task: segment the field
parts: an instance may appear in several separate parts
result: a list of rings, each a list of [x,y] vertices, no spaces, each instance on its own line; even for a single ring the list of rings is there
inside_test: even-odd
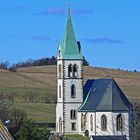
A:
[[[29,117],[33,119],[34,120],[36,120],[36,122],[46,122],[50,123],[55,122],[55,109],[56,105],[55,104],[51,104],[37,103],[15,103],[14,106],[19,108],[23,110],[27,110],[26,111]]]
[[[12,100],[15,106],[19,108],[24,109],[26,110],[29,117],[34,119],[38,122],[55,122],[55,113],[56,91],[56,66],[52,65],[48,66],[32,67],[24,68],[20,68],[15,72],[9,72],[5,70],[0,70],[0,97],[5,96],[7,96],[9,100]],[[120,70],[119,70],[104,68],[89,67],[85,66],[84,69],[84,83],[87,79],[106,78],[114,78],[124,92],[127,96],[132,102],[140,102],[140,73],[138,72],[131,72]],[[55,103],[53,104],[47,104],[51,102]]]

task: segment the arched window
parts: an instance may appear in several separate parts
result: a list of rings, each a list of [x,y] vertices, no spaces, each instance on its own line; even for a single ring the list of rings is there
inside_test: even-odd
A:
[[[106,131],[107,129],[107,119],[106,115],[102,115],[101,118],[101,129],[102,131]]]
[[[70,113],[70,118],[73,119],[73,110],[71,110]]]
[[[93,130],[93,116],[91,114],[90,119],[90,128],[92,132]]]
[[[58,69],[59,75],[59,77],[61,77],[61,73],[62,73],[61,69],[61,65],[60,63],[58,67],[59,71]]]
[[[84,131],[86,129],[87,117],[87,113],[85,113],[84,116]]]
[[[81,114],[81,131],[85,130],[84,129],[84,116],[85,115]]]
[[[70,113],[70,117],[72,120],[76,119],[77,115],[77,114],[76,110],[71,110]]]
[[[117,125],[116,123],[117,126],[117,131],[123,131],[124,129],[124,116],[122,114],[118,114],[116,120]]]
[[[73,69],[73,77],[77,77],[77,66],[78,65],[74,64]]]
[[[76,119],[77,117],[77,113],[75,109],[73,112],[73,118]]]
[[[72,77],[72,65],[71,63],[68,67],[68,77]]]
[[[59,121],[59,132],[62,132],[62,120],[60,116]]]
[[[59,98],[61,98],[61,85],[59,85]]]
[[[76,96],[76,88],[74,84],[71,86],[71,98],[75,98]]]

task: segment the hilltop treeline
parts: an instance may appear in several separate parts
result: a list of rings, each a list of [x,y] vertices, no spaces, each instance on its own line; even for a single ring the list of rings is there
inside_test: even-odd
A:
[[[56,57],[52,56],[51,58],[48,57],[34,60],[30,59],[29,59],[26,61],[15,63],[11,65],[10,64],[8,61],[4,62],[2,62],[0,63],[0,67],[1,69],[5,69],[11,71],[16,71],[17,68],[27,67],[38,66],[51,65],[55,65],[57,64],[57,60]],[[85,65],[83,66],[89,66],[89,62],[84,58],[83,64]]]

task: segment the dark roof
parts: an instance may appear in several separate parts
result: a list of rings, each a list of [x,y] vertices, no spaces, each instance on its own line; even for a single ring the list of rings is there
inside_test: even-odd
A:
[[[81,111],[87,112],[94,111],[128,111],[132,109],[133,107],[131,103],[129,102],[127,98],[117,84],[114,80],[115,79],[98,79],[94,80],[88,80],[85,85],[84,88],[84,101],[80,108],[78,109],[79,113]]]
[[[127,136],[91,136],[93,140],[127,140],[126,137]]]

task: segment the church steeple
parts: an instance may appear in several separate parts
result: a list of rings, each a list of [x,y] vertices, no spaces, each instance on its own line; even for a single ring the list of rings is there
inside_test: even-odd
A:
[[[67,22],[64,36],[62,42],[60,43],[58,56],[57,59],[57,97],[56,116],[56,131],[61,133],[70,134],[74,134],[78,132],[78,121],[76,116],[77,112],[77,110],[81,105],[83,101],[83,74],[83,58],[80,47],[80,43],[79,42],[77,43],[73,27],[72,22],[70,11],[70,7],[68,10]]]
[[[80,47],[78,46],[74,31],[71,17],[70,8],[69,6],[68,11],[68,13],[67,22],[64,35],[63,41],[61,43],[59,49],[60,47],[60,52],[62,60],[63,59],[83,59],[82,53]]]

